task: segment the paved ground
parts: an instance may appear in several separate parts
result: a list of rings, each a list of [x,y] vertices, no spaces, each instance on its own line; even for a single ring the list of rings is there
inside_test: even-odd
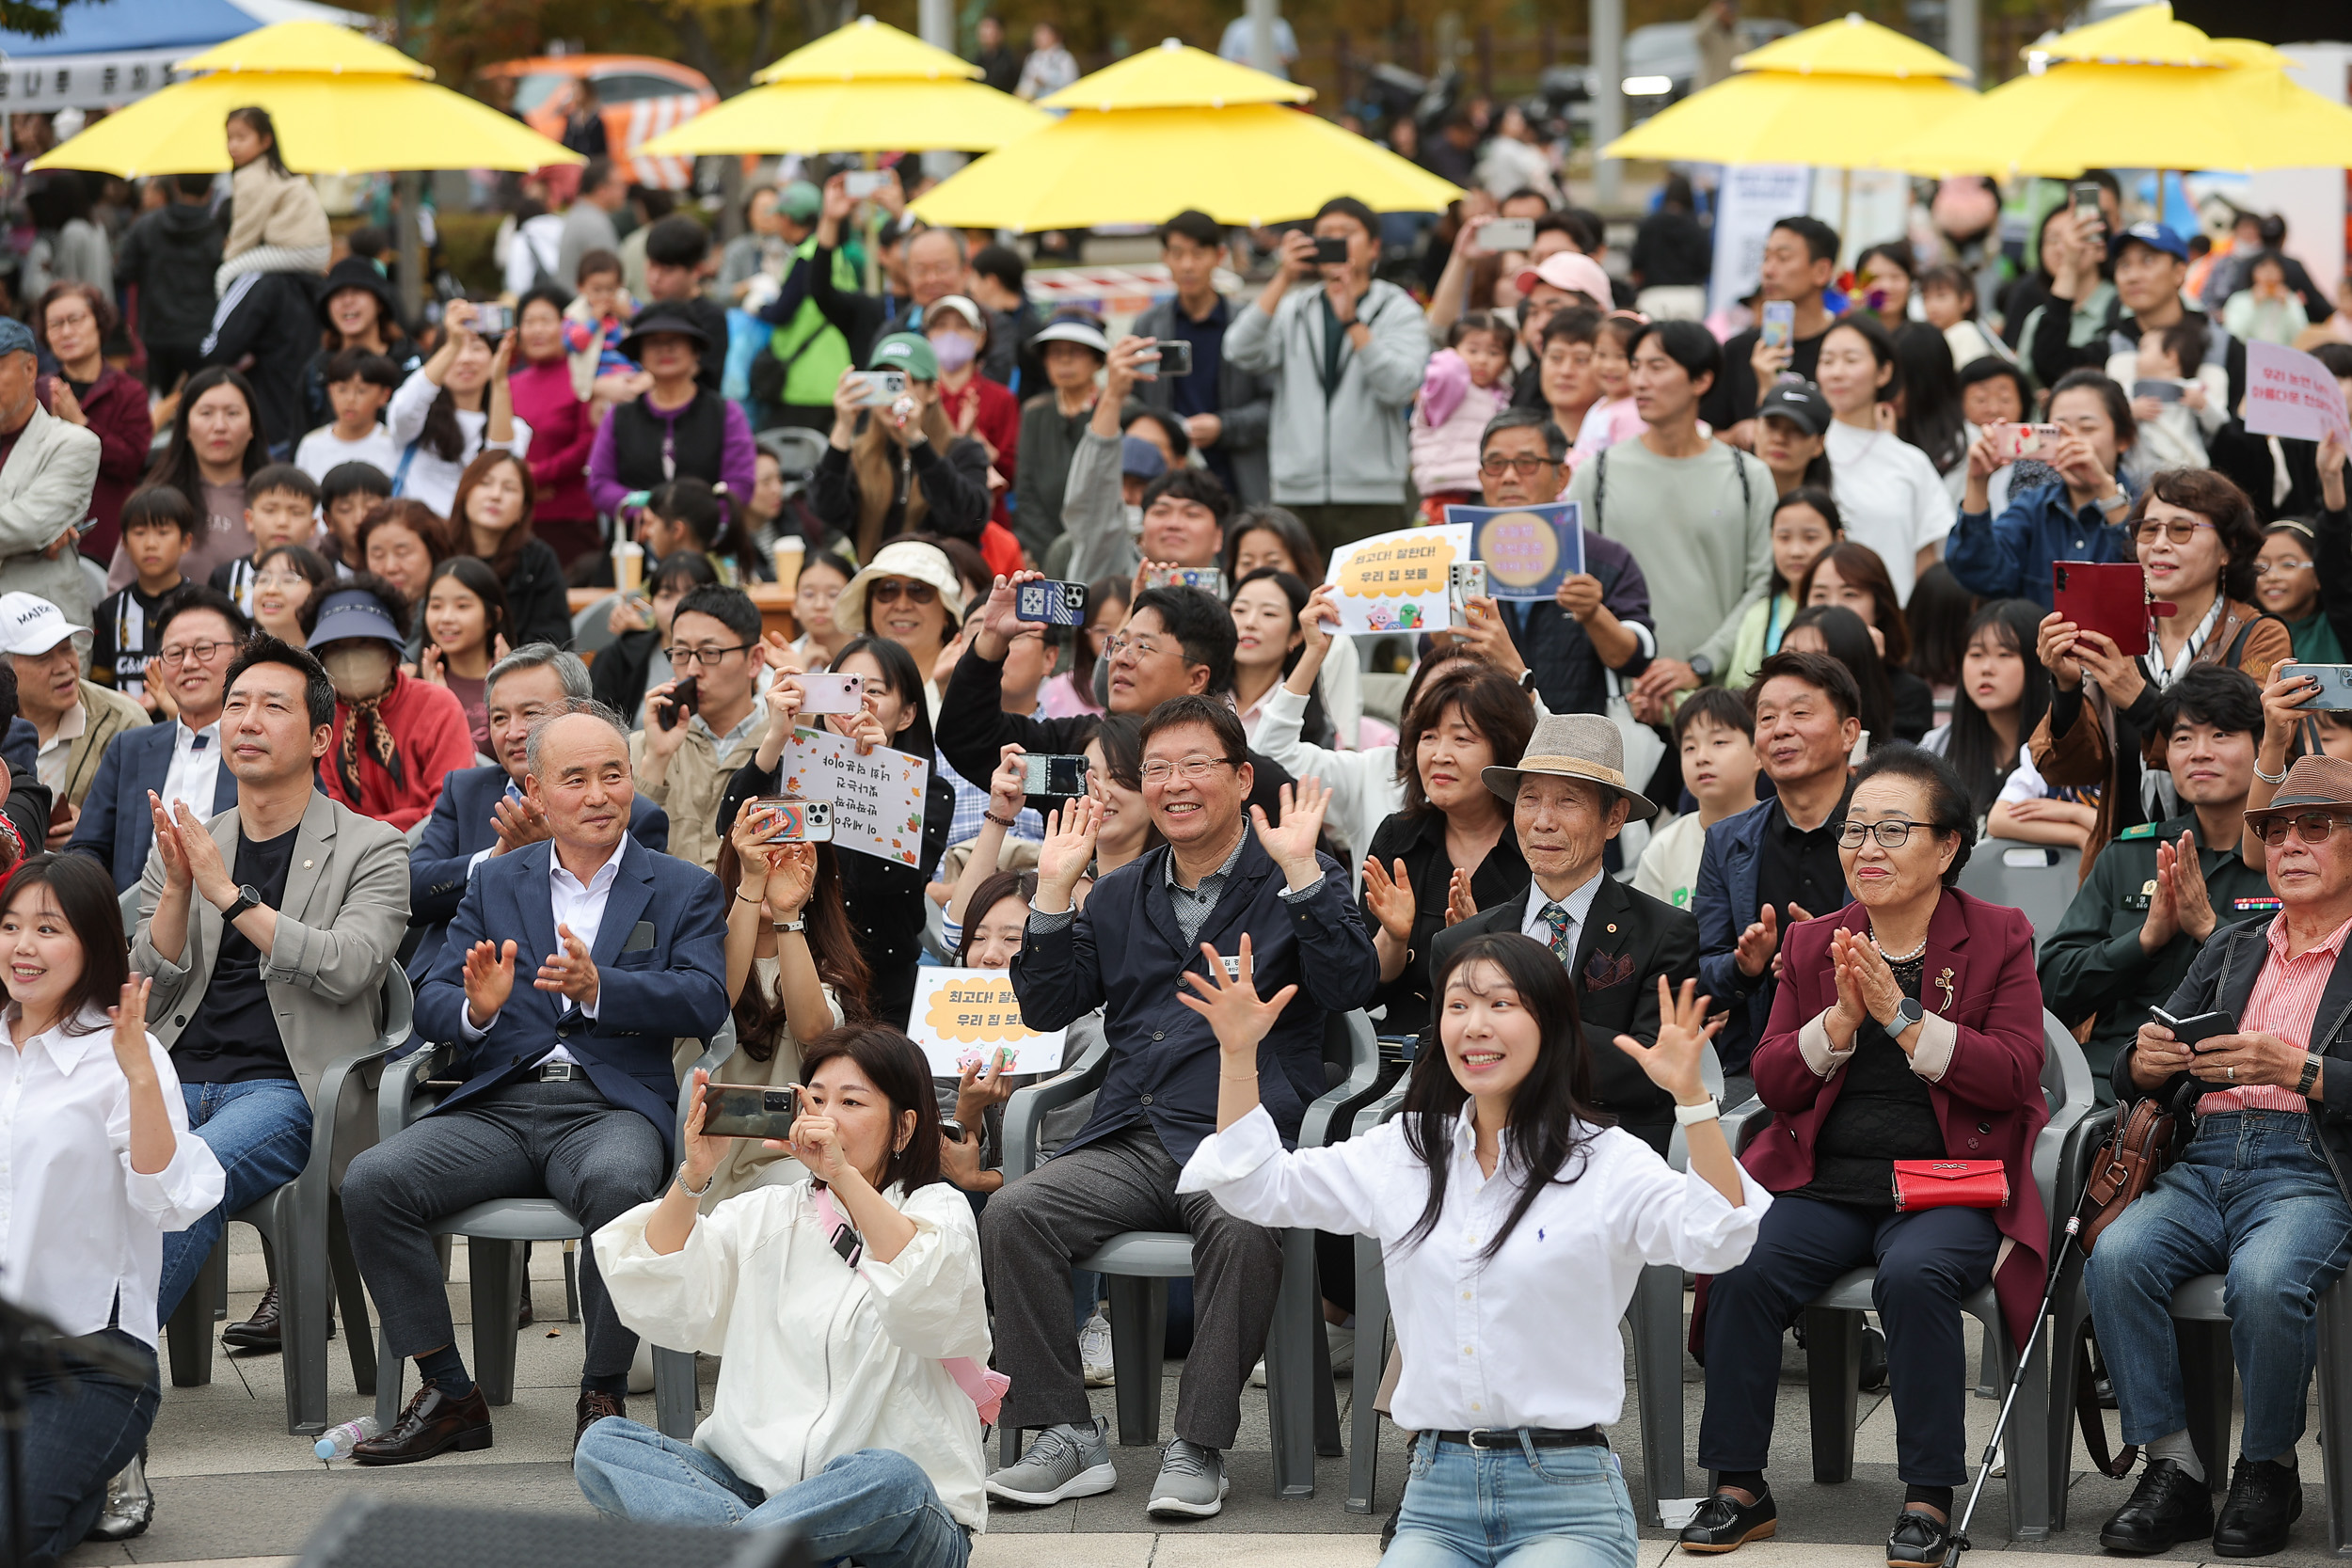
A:
[[[278,1358],[216,1355],[215,1381],[205,1388],[167,1388],[151,1449],[159,1515],[148,1534],[121,1545],[83,1547],[66,1559],[67,1568],[125,1563],[284,1568],[326,1513],[355,1489],[458,1506],[584,1511],[566,1464],[579,1362],[579,1327],[564,1323],[561,1254],[542,1247],[532,1264],[539,1325],[525,1331],[518,1346],[516,1402],[495,1413],[496,1447],[394,1470],[327,1467],[311,1456],[310,1440],[284,1434]],[[1145,1448],[1114,1451],[1122,1482],[1115,1493],[1043,1510],[997,1509],[974,1558],[977,1568],[1358,1568],[1376,1562],[1378,1524],[1394,1504],[1406,1471],[1402,1440],[1384,1421],[1376,1510],[1368,1516],[1345,1513],[1345,1461],[1321,1461],[1315,1498],[1280,1502],[1272,1497],[1264,1404],[1246,1400],[1242,1434],[1231,1458],[1233,1492],[1218,1519],[1169,1528],[1142,1513],[1157,1453]],[[1807,1480],[1804,1355],[1790,1345],[1784,1365],[1775,1484],[1781,1510],[1781,1536],[1736,1554],[1742,1568],[1866,1568],[1883,1561],[1883,1539],[1902,1497],[1894,1469],[1892,1411],[1883,1397],[1866,1396],[1858,1415],[1855,1479],[1843,1486],[1819,1486]],[[2078,1473],[2072,1490],[2072,1528],[2044,1544],[2009,1544],[2001,1482],[1989,1483],[1974,1533],[1980,1552],[2019,1551],[2055,1567],[2099,1561],[2094,1529],[2128,1492],[2128,1483]],[[230,1318],[247,1314],[262,1283],[262,1259],[250,1230],[231,1227]],[[2313,1484],[2291,1549],[2267,1562],[2292,1568],[2328,1560],[2323,1491]],[[355,1389],[341,1338],[330,1346],[331,1418],[345,1420],[373,1408]],[[1617,1440],[1629,1481],[1644,1498],[1637,1413],[1629,1377],[1629,1403]],[[1642,1562],[1659,1567],[1682,1558],[1664,1530],[1646,1527]],[[1701,1396],[1698,1369],[1686,1361],[1683,1399],[1693,1449]],[[1996,1406],[1971,1402],[1972,1455],[1988,1434]],[[469,1323],[467,1269],[459,1259],[451,1293],[459,1323]],[[2201,1544],[2160,1560],[2198,1563],[2212,1556]],[[1163,1410],[1172,1413],[1180,1364],[1169,1365]],[[2318,1476],[2318,1448],[2306,1436],[2303,1473]],[[632,1402],[632,1413],[651,1418],[650,1394]],[[1111,1390],[1099,1391],[1097,1410],[1111,1415]],[[703,1364],[706,1407],[715,1362]],[[1343,1424],[1352,1387],[1339,1385]]]

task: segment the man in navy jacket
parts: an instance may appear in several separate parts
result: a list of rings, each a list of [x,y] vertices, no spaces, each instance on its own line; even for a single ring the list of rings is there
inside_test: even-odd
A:
[[[380,1310],[389,1352],[416,1357],[424,1382],[395,1427],[355,1450],[360,1465],[407,1464],[446,1450],[490,1447],[489,1413],[457,1350],[432,1222],[494,1197],[548,1196],[590,1231],[660,1193],[671,1168],[676,1090],[671,1053],[675,1036],[712,1036],[725,1023],[724,894],[707,871],[642,847],[625,832],[633,795],[626,729],[609,708],[579,702],[542,721],[530,736],[527,794],[553,836],[487,863],[475,875],[416,1002],[416,1032],[426,1040],[465,1042],[464,1082],[426,1117],[353,1160],[342,1191],[357,1259]],[[637,1337],[621,1325],[591,1256],[583,1260],[580,1294],[586,1343],[576,1432],[607,1415],[620,1416]]]
[[[996,1317],[997,1366],[1011,1377],[1003,1423],[1040,1430],[1023,1459],[988,1478],[991,1495],[1034,1505],[1108,1491],[1116,1482],[1103,1429],[1091,1420],[1070,1312],[1070,1265],[1126,1230],[1188,1230],[1193,1238],[1195,1336],[1180,1388],[1175,1433],[1147,1506],[1155,1514],[1215,1515],[1225,1487],[1222,1453],[1236,1436],[1242,1384],[1263,1351],[1282,1266],[1276,1234],[1230,1216],[1205,1195],[1177,1196],[1181,1166],[1216,1126],[1219,1049],[1206,1020],[1176,1004],[1181,974],[1206,972],[1205,945],[1232,963],[1248,939],[1260,994],[1300,987],[1260,1048],[1262,1101],[1287,1139],[1295,1137],[1307,1105],[1325,1091],[1322,1044],[1327,1013],[1363,1006],[1378,982],[1378,960],[1342,868],[1315,849],[1327,791],[1312,779],[1283,793],[1279,825],[1258,811],[1254,832],[1242,814],[1253,784],[1242,727],[1227,703],[1194,694],[1160,704],[1141,727],[1143,794],[1168,844],[1098,881],[1082,913],[1071,895],[1092,856],[1100,805],[1077,801],[1071,825],[1044,844],[1025,941],[1010,970],[1027,1024],[1056,1030],[1102,1006],[1111,1056],[1089,1122],[1044,1168],[998,1191],[982,1213],[982,1250]]]
[[[569,700],[585,700],[593,694],[589,670],[577,655],[541,642],[525,644],[496,663],[486,674],[484,692],[492,750],[501,762],[450,774],[411,856],[411,924],[423,933],[406,966],[412,980],[422,981],[442,948],[446,931],[478,866],[548,837],[548,826],[526,797],[527,744],[531,725]],[[642,795],[635,795],[628,817],[628,835],[648,849],[666,853],[670,829],[666,812]]]

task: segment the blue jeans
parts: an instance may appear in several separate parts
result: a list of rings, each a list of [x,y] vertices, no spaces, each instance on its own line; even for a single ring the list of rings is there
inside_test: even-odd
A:
[[[295,1180],[310,1157],[312,1111],[299,1085],[290,1080],[264,1080],[232,1084],[183,1084],[189,1126],[213,1151],[226,1174],[225,1196],[220,1206],[183,1230],[165,1233],[158,1306],[160,1320],[168,1321],[221,1237],[229,1217]]]
[[[59,1348],[62,1367],[44,1366],[27,1372],[22,1450],[25,1535],[29,1563],[47,1564],[80,1544],[102,1510],[109,1480],[142,1450],[159,1405],[160,1384],[154,1350],[119,1328],[108,1328],[92,1337],[143,1370],[137,1383],[75,1354],[69,1341]],[[0,1486],[0,1544],[8,1539],[8,1501],[5,1486]]]
[[[2124,1443],[2141,1444],[2185,1429],[2188,1414],[2169,1305],[2175,1287],[2199,1275],[2224,1274],[2232,1346],[2245,1402],[2241,1456],[2257,1460],[2289,1459],[2306,1426],[2305,1398],[2317,1355],[2317,1301],[2344,1272],[2352,1243],[2352,1213],[2314,1140],[2312,1118],[2303,1113],[2248,1112],[2207,1117],[2183,1157],[2102,1236],[2086,1267],[2094,1326],[2117,1396]]]
[[[894,1450],[869,1449],[835,1457],[818,1474],[769,1497],[707,1452],[626,1418],[608,1416],[581,1433],[573,1460],[574,1474],[585,1497],[603,1513],[645,1522],[726,1528],[797,1527],[819,1564],[851,1558],[864,1568],[964,1568],[970,1554],[969,1535],[946,1510],[928,1476],[914,1461]]]
[[[1606,1447],[1473,1449],[1422,1433],[1413,1441],[1408,1480],[1393,1544],[1380,1562],[1386,1568],[1633,1568],[1637,1551],[1636,1518],[1614,1456]]]

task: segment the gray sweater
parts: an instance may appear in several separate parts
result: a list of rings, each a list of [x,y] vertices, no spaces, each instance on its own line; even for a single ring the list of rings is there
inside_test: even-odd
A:
[[[1771,518],[1777,493],[1771,472],[1759,459],[1717,441],[1694,458],[1660,458],[1638,437],[1617,443],[1579,466],[1565,499],[1579,504],[1583,527],[1624,543],[1657,591],[1652,601],[1659,657],[1684,659],[1704,653],[1718,673],[1727,672],[1738,629],[1748,606],[1762,596],[1772,573]]]
[[[1431,352],[1422,311],[1408,294],[1393,285],[1375,279],[1356,309],[1373,341],[1361,353],[1351,342],[1341,346],[1337,381],[1326,388],[1323,289],[1319,284],[1293,286],[1271,316],[1255,302],[1237,315],[1223,342],[1224,357],[1239,369],[1269,376],[1275,381],[1268,447],[1272,455],[1272,499],[1279,505],[1401,504],[1405,499],[1409,462],[1406,417]]]

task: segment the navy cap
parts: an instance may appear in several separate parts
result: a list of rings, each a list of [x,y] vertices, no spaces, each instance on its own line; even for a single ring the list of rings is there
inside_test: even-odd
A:
[[[2162,224],[2142,221],[2130,226],[2115,238],[2113,252],[2119,256],[2125,244],[2137,243],[2185,262],[2190,260],[2187,244],[2169,228]]]
[[[393,621],[373,594],[363,590],[345,590],[326,595],[307,645],[313,652],[338,641],[373,639],[387,642],[405,652],[405,644]]]
[[[1791,379],[1777,382],[1768,389],[1759,404],[1756,415],[1758,419],[1775,416],[1788,420],[1815,437],[1824,436],[1832,420],[1831,411],[1819,387],[1808,380]]]
[[[1122,476],[1139,477],[1147,481],[1157,478],[1166,471],[1166,463],[1158,448],[1142,437],[1127,436],[1122,437]]]
[[[0,356],[19,352],[27,353],[37,352],[35,340],[30,328],[22,322],[11,318],[0,317]]]

